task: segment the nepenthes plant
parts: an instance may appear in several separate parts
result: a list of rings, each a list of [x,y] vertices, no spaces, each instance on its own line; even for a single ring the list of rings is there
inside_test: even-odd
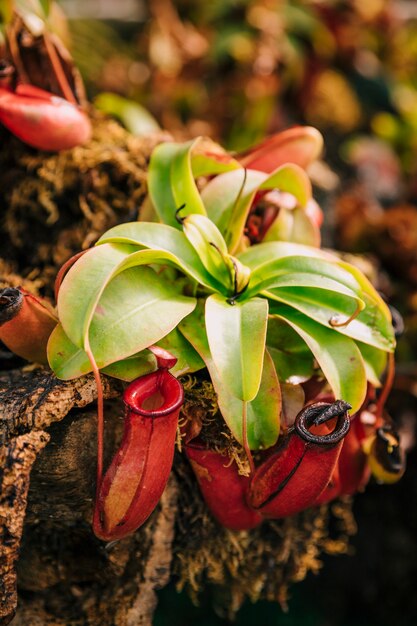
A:
[[[210,140],[198,139],[185,143],[166,142],[155,148],[149,167],[147,221],[121,224],[107,231],[94,247],[76,256],[63,267],[57,278],[57,323],[50,335],[47,349],[48,363],[58,377],[69,380],[93,371],[98,389],[98,448],[96,501],[93,527],[96,535],[107,542],[130,534],[150,516],[164,489],[171,468],[178,429],[187,455],[207,504],[216,519],[229,529],[250,529],[269,518],[281,518],[362,488],[372,472],[381,480],[396,481],[405,467],[397,433],[384,418],[384,404],[392,380],[395,339],[390,310],[361,270],[320,247],[320,210],[312,198],[312,186],[305,170],[321,151],[322,136],[313,128],[293,128],[235,159]],[[245,454],[245,468],[205,444],[201,424],[179,419],[183,396],[181,377],[187,374],[214,386],[219,416]],[[126,381],[124,434],[119,448],[105,473],[103,466],[104,423],[100,373]],[[7,346],[6,330],[16,318],[3,325],[0,335]]]

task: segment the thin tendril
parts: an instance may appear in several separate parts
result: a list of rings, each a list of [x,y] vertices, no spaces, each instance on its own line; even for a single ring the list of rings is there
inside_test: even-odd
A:
[[[388,357],[387,372],[385,381],[380,395],[377,401],[375,414],[379,417],[382,416],[383,409],[393,385],[395,374],[395,362],[393,353],[389,353]]]
[[[104,424],[104,408],[103,389],[99,370],[89,344],[88,338],[86,339],[85,351],[90,361],[95,379],[97,390],[97,473],[96,494],[97,498],[102,480],[103,468],[103,446]]]
[[[346,321],[338,322],[337,320],[338,316],[334,316],[329,319],[329,325],[335,328],[347,326],[350,323],[356,318],[363,309],[363,307],[359,304],[358,303],[357,307],[350,317],[345,320]]]
[[[242,434],[243,446],[249,463],[250,469],[251,474],[253,474],[255,470],[254,462],[251,451],[249,447],[247,436],[247,402],[243,402],[242,411]]]

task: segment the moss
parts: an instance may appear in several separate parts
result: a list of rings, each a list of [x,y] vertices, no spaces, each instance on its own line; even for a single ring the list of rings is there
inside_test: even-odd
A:
[[[186,427],[187,423],[193,422],[192,430],[196,435],[199,431],[199,436],[212,449],[229,459],[236,462],[240,474],[248,476],[250,469],[246,454],[243,448],[236,440],[227,426],[218,408],[217,399],[212,383],[204,377],[204,372],[195,377],[188,376],[181,379],[185,392],[185,400],[182,410],[182,420],[181,425]]]
[[[246,598],[254,602],[261,599],[278,602],[285,608],[288,596],[289,585],[304,579],[308,572],[317,573],[321,567],[320,553],[341,554],[349,552],[349,539],[356,531],[350,499],[335,502],[331,505],[308,510],[290,518],[273,521],[266,521],[259,527],[250,531],[231,531],[220,526],[210,514],[201,496],[197,482],[191,469],[183,454],[177,454],[174,467],[180,485],[173,568],[179,590],[185,589],[196,604],[201,591],[211,586],[216,607],[220,615],[232,619]],[[182,425],[194,420],[201,429],[200,436],[209,447],[236,461],[241,474],[249,474],[247,459],[243,448],[236,442],[218,410],[215,393],[211,383],[203,378],[192,376],[183,378],[185,398],[182,414]]]
[[[285,609],[290,585],[304,579],[308,572],[317,573],[321,567],[320,554],[324,552],[332,554],[343,554],[349,551],[349,539],[357,530],[352,516],[350,499],[338,501],[332,505],[311,509],[292,517],[280,520],[264,522],[260,527],[250,531],[230,531],[220,526],[211,516],[201,497],[197,483],[191,470],[183,455],[177,455],[174,469],[180,483],[177,523],[173,551],[174,555],[173,570],[179,590],[185,589],[194,602],[198,604],[199,594],[208,587],[212,588],[217,611],[226,618],[232,619],[247,597],[252,603],[262,599],[279,602]]]
[[[93,138],[87,145],[54,154],[35,150],[27,147],[4,130],[0,130],[2,143],[0,154],[0,199],[4,210],[0,233],[6,244],[2,249],[2,257],[16,263],[20,274],[41,277],[46,285],[51,286],[57,268],[73,254],[92,245],[107,229],[121,222],[137,220],[146,192],[146,175],[147,165],[152,149],[165,136],[161,134],[144,139],[132,136],[115,122],[104,119],[96,114],[93,124]]]

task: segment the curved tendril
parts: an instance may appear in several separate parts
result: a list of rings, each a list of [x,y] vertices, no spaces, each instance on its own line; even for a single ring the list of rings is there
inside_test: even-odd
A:
[[[383,409],[388,397],[390,393],[394,382],[395,372],[395,362],[393,353],[389,353],[388,358],[387,371],[386,376],[381,393],[376,403],[375,415],[378,417],[382,416]]]
[[[318,403],[308,406],[299,413],[296,419],[294,426],[297,433],[301,438],[310,443],[319,444],[336,444],[346,435],[350,427],[350,419],[347,412],[352,406],[341,399],[330,404],[326,403]],[[310,432],[309,427],[316,426],[324,423],[338,416],[336,425],[333,431],[325,435],[317,435]]]
[[[352,322],[360,313],[363,309],[363,308],[359,302],[355,310],[351,315],[351,316],[344,321],[338,321],[340,316],[336,315],[332,316],[328,321],[329,325],[334,328],[342,327],[346,326]]]
[[[54,290],[55,300],[57,300],[60,288],[64,279],[66,274],[79,258],[85,254],[88,250],[84,250],[76,254],[71,257],[62,265],[57,274],[55,281]]]
[[[85,348],[84,348],[91,364],[97,390],[97,471],[96,494],[96,500],[99,496],[99,492],[102,480],[103,468],[103,450],[104,428],[104,404],[103,389],[100,374],[100,372],[90,347],[88,339],[87,339]]]
[[[180,217],[179,214],[181,211],[185,209],[186,205],[186,203],[184,203],[176,209],[175,214],[175,218],[178,223],[182,225],[184,221],[185,218]]]

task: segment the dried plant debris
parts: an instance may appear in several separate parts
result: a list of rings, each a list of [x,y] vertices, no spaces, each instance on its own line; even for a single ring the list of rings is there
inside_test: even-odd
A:
[[[0,234],[6,243],[2,248],[3,259],[17,262],[17,271],[28,277],[35,267],[46,282],[52,283],[58,267],[73,254],[92,245],[104,231],[118,223],[137,219],[146,193],[146,173],[148,160],[154,146],[168,136],[161,133],[147,138],[134,137],[117,124],[95,114],[93,136],[89,144],[55,154],[32,150],[4,131],[0,130],[2,146],[0,157],[0,197],[2,205],[6,207],[0,228]]]

